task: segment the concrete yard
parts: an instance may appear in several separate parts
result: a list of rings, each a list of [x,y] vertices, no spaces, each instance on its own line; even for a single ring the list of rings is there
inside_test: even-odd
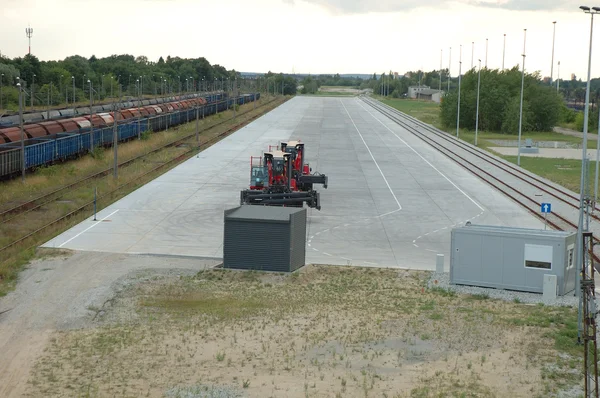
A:
[[[44,246],[89,251],[175,255],[217,258],[222,256],[223,226],[223,210],[239,205],[239,191],[248,187],[250,156],[259,156],[270,146],[289,139],[299,139],[305,142],[307,158],[313,169],[329,176],[329,189],[320,187],[322,210],[308,209],[307,263],[435,269],[436,253],[446,254],[446,269],[449,265],[450,229],[469,220],[474,223],[542,228],[544,224],[524,209],[357,98],[296,97],[177,167],[98,213],[96,223],[90,218],[48,242]],[[263,256],[268,253],[248,253],[248,262],[255,256]]]

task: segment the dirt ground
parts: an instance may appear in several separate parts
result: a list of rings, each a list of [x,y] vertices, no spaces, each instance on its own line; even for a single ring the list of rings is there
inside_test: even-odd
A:
[[[0,348],[5,354],[0,366],[0,396],[183,397],[424,397],[443,396],[518,397],[555,396],[579,383],[579,358],[568,342],[574,310],[503,302],[477,296],[458,296],[441,289],[425,289],[428,272],[309,266],[291,275],[207,269],[216,263],[186,258],[117,255],[100,253],[77,253],[38,261],[30,267],[15,293],[0,300],[0,311],[13,307],[0,317]]]

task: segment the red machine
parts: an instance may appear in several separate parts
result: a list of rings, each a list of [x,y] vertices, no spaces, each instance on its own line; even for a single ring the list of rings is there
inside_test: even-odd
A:
[[[318,173],[310,174],[312,171],[308,163],[303,163],[306,157],[304,143],[297,141],[281,142],[281,151],[286,152],[291,154],[293,167],[292,177],[295,181],[299,191],[307,191],[312,190],[314,184],[322,184],[326,190],[328,179],[326,175]]]
[[[271,150],[274,148],[269,146],[269,152],[264,153],[263,158],[251,157],[251,178],[250,189],[241,191],[240,204],[252,204],[302,207],[304,202],[310,207],[320,210],[319,193],[312,189],[313,183],[322,183],[327,188],[327,177],[323,175],[310,175],[310,166],[303,164],[304,144],[295,141],[293,146],[288,143],[282,143],[282,150]],[[306,174],[300,172],[305,170]]]

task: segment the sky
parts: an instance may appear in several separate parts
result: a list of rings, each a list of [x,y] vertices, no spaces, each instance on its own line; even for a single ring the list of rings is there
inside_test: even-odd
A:
[[[434,70],[448,66],[451,46],[451,76],[459,73],[459,49],[462,44],[462,73],[470,69],[474,42],[473,64],[485,66],[486,37],[488,41],[487,67],[502,68],[503,38],[506,33],[505,67],[521,65],[526,28],[525,64],[527,72],[540,71],[543,76],[550,76],[552,61],[553,21],[557,21],[553,77],[557,77],[559,60],[561,79],[570,78],[571,73],[586,80],[591,16],[578,9],[580,3],[567,0],[244,0],[0,0],[0,51],[11,58],[25,55],[29,49],[25,29],[29,25],[33,28],[32,53],[42,60],[57,60],[73,54],[102,57],[117,54],[144,55],[155,61],[168,55],[186,58],[204,57],[210,62],[243,72],[326,73],[380,73],[392,70],[401,74],[410,70]],[[592,77],[600,77],[600,26],[596,25],[592,62]]]

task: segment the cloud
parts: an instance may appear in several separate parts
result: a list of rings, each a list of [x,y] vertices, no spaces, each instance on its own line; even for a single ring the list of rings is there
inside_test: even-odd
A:
[[[571,0],[461,0],[381,0],[375,1],[353,0],[281,0],[287,4],[293,5],[299,2],[304,2],[324,7],[334,14],[361,14],[375,12],[397,12],[406,11],[419,8],[445,8],[459,4],[472,6],[520,11],[531,11],[535,10],[546,11],[561,9],[566,10],[577,10],[578,2]]]

